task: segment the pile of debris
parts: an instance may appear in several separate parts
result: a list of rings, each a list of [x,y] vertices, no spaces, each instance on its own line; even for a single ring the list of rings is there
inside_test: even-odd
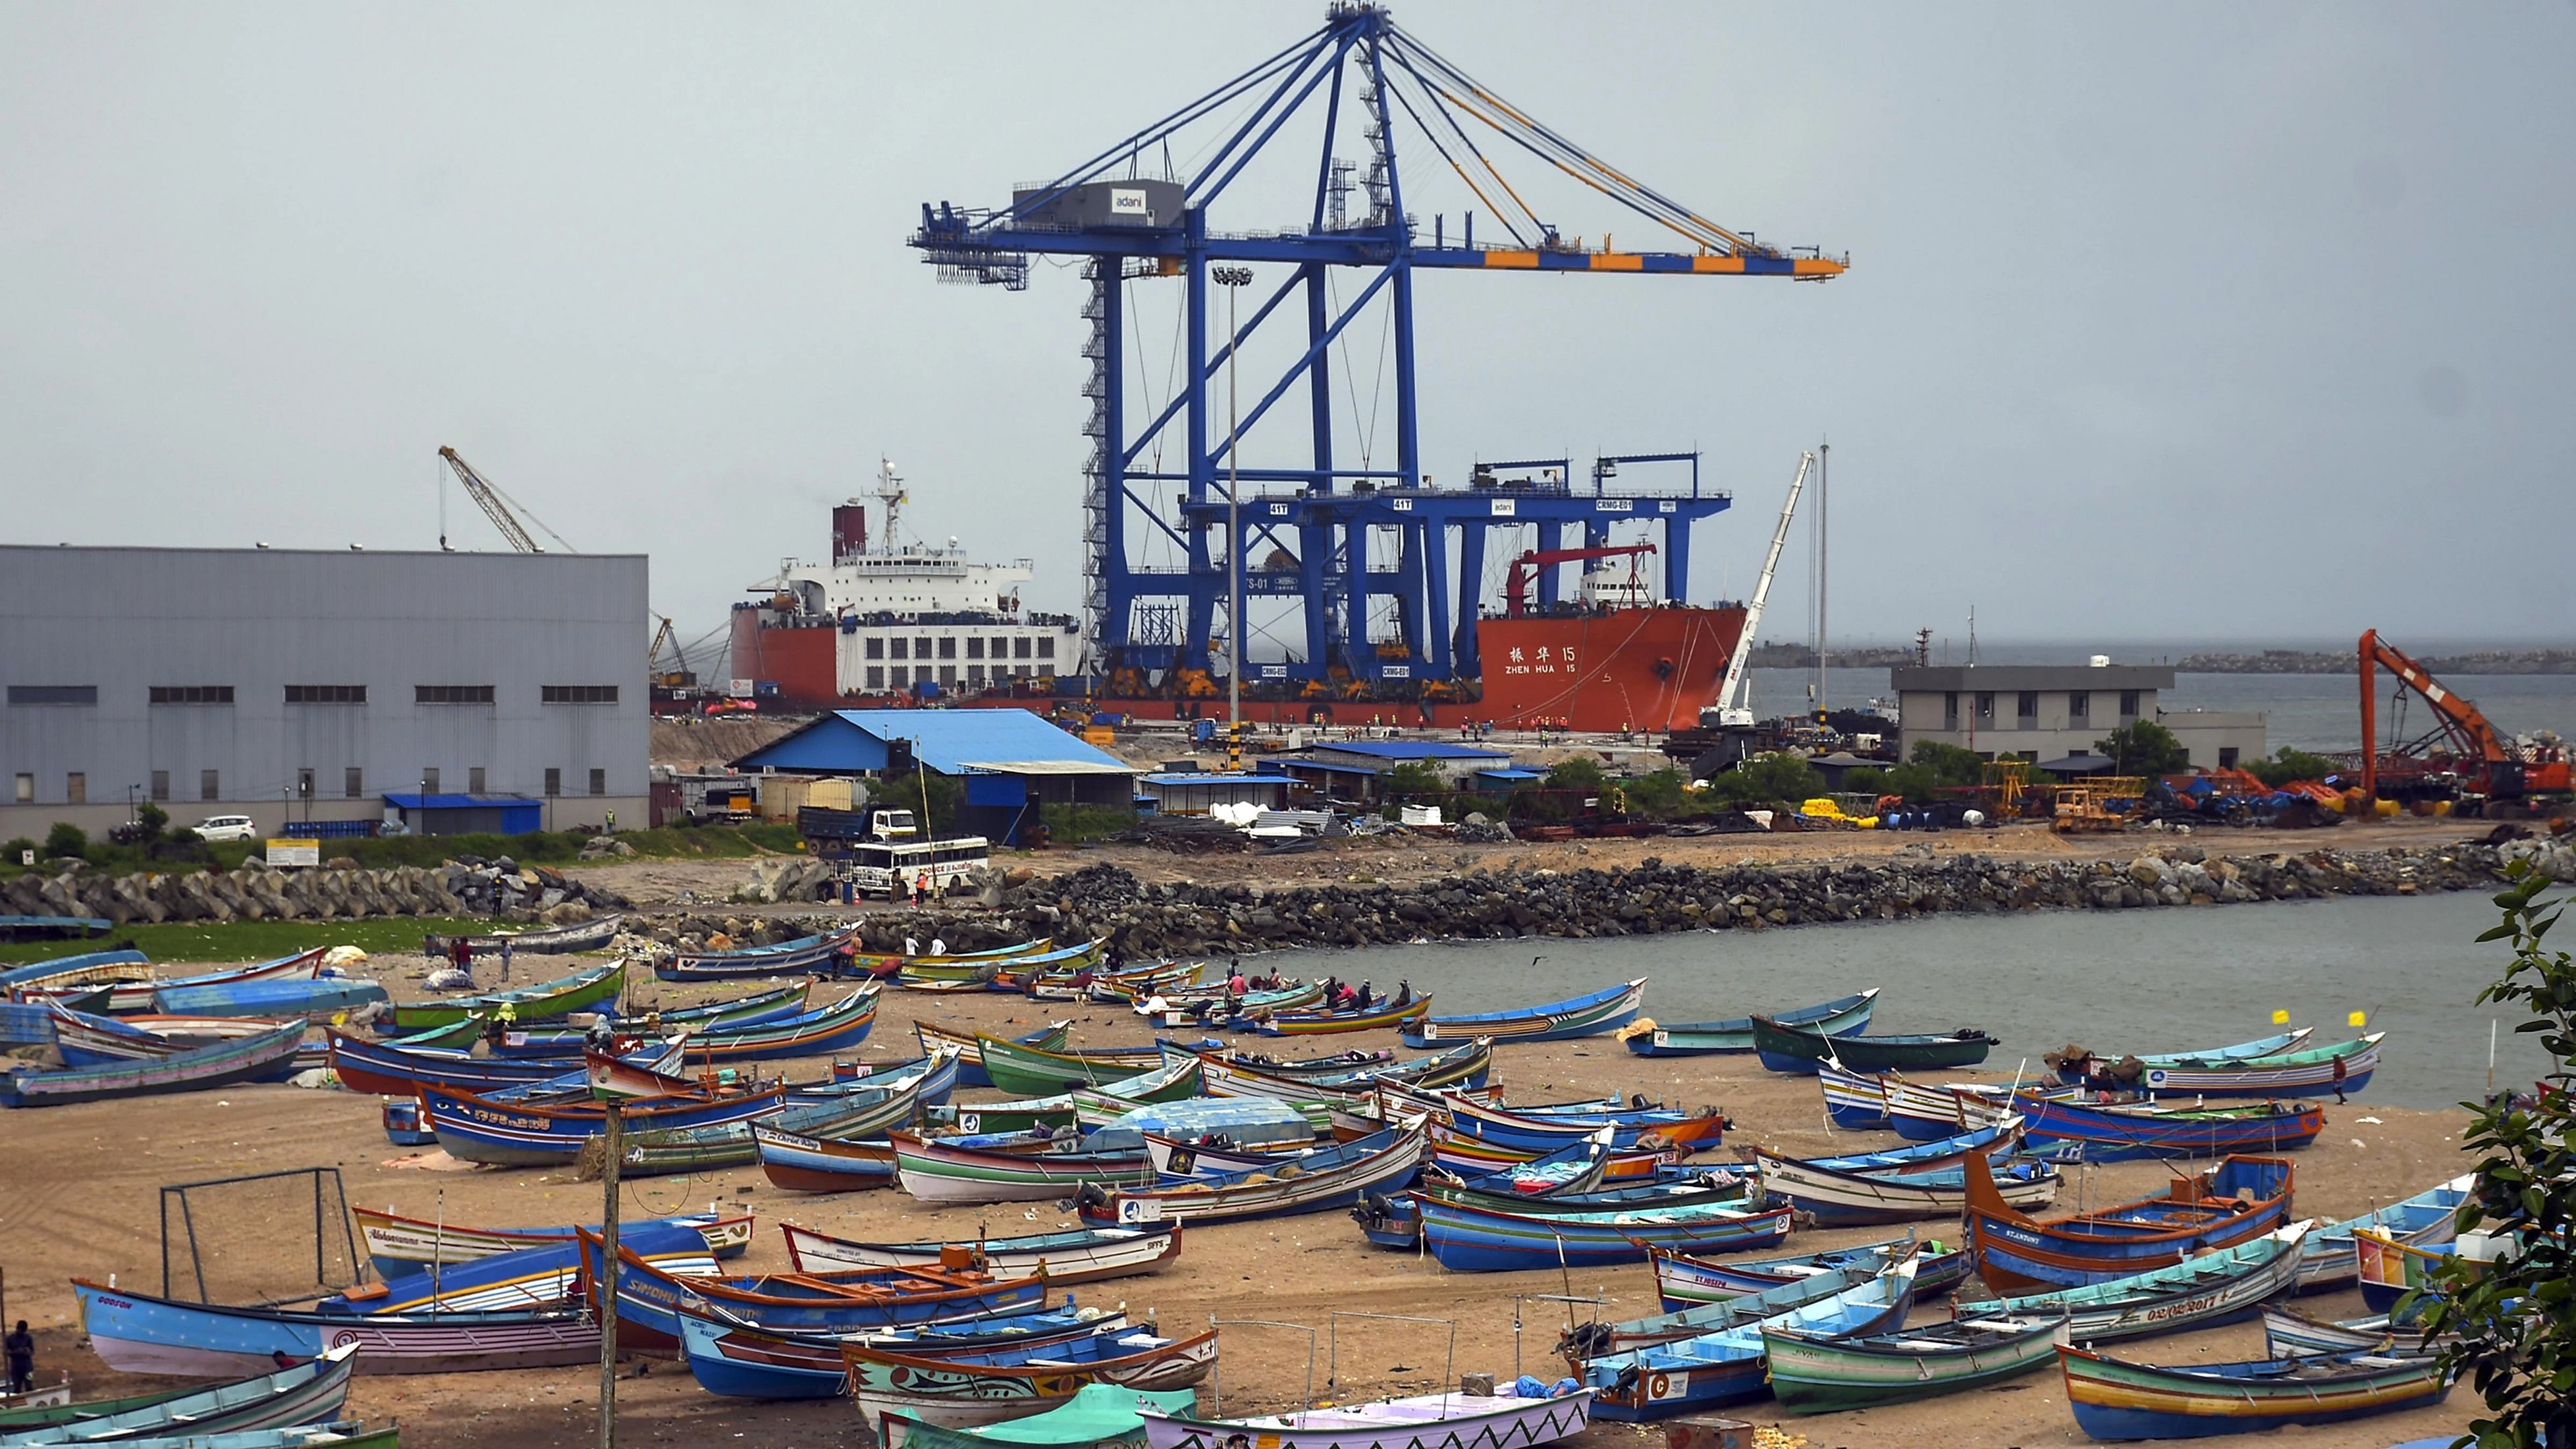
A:
[[[548,925],[584,921],[598,912],[629,909],[631,904],[622,896],[539,865],[522,866],[507,856],[489,860],[469,854],[443,863],[437,873],[445,892],[471,915],[518,916],[529,912]]]

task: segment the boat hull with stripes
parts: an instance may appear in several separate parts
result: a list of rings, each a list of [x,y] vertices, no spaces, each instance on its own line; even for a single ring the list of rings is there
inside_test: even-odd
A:
[[[1466,1397],[1453,1392],[1290,1412],[1253,1418],[1207,1420],[1139,1406],[1147,1449],[1228,1449],[1250,1441],[1266,1449],[1528,1449],[1580,1436],[1588,1425],[1594,1395],[1583,1390],[1557,1397]]]
[[[605,1131],[605,1109],[588,1103],[560,1106],[505,1103],[425,1085],[420,1090],[424,1110],[443,1150],[458,1160],[504,1166],[545,1166],[573,1162],[586,1142]],[[772,1115],[785,1106],[787,1093],[781,1088],[729,1097],[620,1108],[628,1131],[710,1126]]]
[[[2262,1432],[2285,1426],[2331,1424],[2437,1404],[2446,1397],[2451,1383],[2438,1359],[2389,1359],[2363,1353],[2270,1361],[2164,1366],[2135,1363],[2071,1345],[2057,1348],[2068,1402],[2079,1427],[2092,1438],[2105,1440],[2166,1439]]]
[[[1640,1022],[1621,1033],[1628,1051],[1639,1056],[1688,1056],[1718,1054],[1749,1054],[1754,1050],[1750,1017],[1668,1025]],[[1772,1014],[1774,1021],[1839,1037],[1866,1033],[1879,987],[1831,1001]]]
[[[455,1265],[522,1249],[573,1242],[573,1225],[498,1230],[408,1217],[352,1204],[351,1213],[365,1248],[381,1277],[388,1279],[424,1270],[433,1264]],[[750,1244],[755,1219],[747,1215],[717,1217],[690,1215],[628,1222],[627,1229],[678,1226],[696,1229],[712,1255],[719,1259],[740,1256]]]
[[[2332,1097],[2339,1101],[2366,1089],[2378,1063],[2384,1033],[2375,1033],[2345,1042],[2243,1061],[2191,1062],[2147,1068],[2138,1084],[2143,1090],[2172,1097]]]
[[[1661,1307],[1669,1313],[1759,1292],[1837,1268],[1860,1266],[1882,1269],[1911,1254],[1917,1263],[1916,1295],[1919,1302],[1945,1295],[1965,1281],[1970,1267],[1966,1253],[1960,1248],[1920,1245],[1910,1236],[1802,1256],[1720,1261],[1659,1249],[1649,1254]]]
[[[1198,1179],[1166,1186],[1094,1187],[1077,1195],[1081,1220],[1095,1227],[1244,1220],[1306,1213],[1358,1204],[1366,1193],[1392,1191],[1409,1183],[1418,1172],[1428,1144],[1420,1129],[1391,1130],[1284,1163],[1267,1171]]]
[[[1822,1228],[1876,1225],[1922,1219],[1956,1218],[1968,1204],[1970,1171],[1986,1173],[2001,1201],[2018,1211],[2047,1206],[2055,1202],[2061,1179],[2055,1167],[2044,1163],[2018,1163],[1996,1170],[1979,1154],[1974,1170],[1964,1166],[1926,1173],[1846,1172],[1757,1150],[1753,1154],[1760,1167],[1763,1191],[1790,1202]]]
[[[653,968],[656,978],[666,982],[684,982],[809,973],[827,973],[835,964],[835,958],[858,939],[858,927],[854,924],[843,929],[766,946],[727,952],[680,952],[656,962]]]
[[[2093,1343],[2182,1332],[2233,1322],[2256,1314],[2266,1302],[2291,1290],[2296,1278],[2300,1243],[2311,1225],[2303,1221],[2249,1242],[2109,1282],[2055,1292],[2010,1297],[1976,1304],[1978,1312],[2020,1318],[2066,1312],[2071,1342]]]
[[[931,1358],[899,1353],[856,1342],[844,1346],[850,1391],[866,1424],[897,1413],[941,1427],[969,1428],[1021,1418],[1069,1402],[1085,1383],[1107,1383],[1134,1390],[1177,1390],[1203,1382],[1217,1359],[1216,1330],[1177,1341],[1132,1328],[1124,1334],[1023,1351]],[[1033,1355],[1047,1356],[1042,1363],[1021,1362]],[[1079,1348],[1092,1354],[1086,1359],[1069,1351]]]
[[[1277,1013],[1265,1019],[1248,1022],[1248,1029],[1263,1036],[1295,1036],[1339,1034],[1399,1027],[1403,1024],[1428,1015],[1432,998],[1427,995],[1409,1003],[1381,1005],[1347,1013]]]
[[[2355,1218],[2320,1227],[2306,1241],[2297,1289],[2303,1294],[2356,1285],[2360,1271],[2355,1229],[2370,1228],[2386,1233],[2402,1244],[2425,1245],[2453,1239],[2457,1210],[2474,1191],[2474,1175],[2463,1175],[2409,1198]]]
[[[1647,979],[1643,978],[1558,1002],[1516,1010],[1443,1017],[1422,1016],[1407,1023],[1399,1033],[1407,1045],[1419,1048],[1443,1042],[1483,1038],[1500,1043],[1533,1042],[1573,1039],[1615,1031],[1637,1018]]]
[[[828,1335],[784,1333],[753,1327],[707,1307],[683,1303],[677,1311],[683,1360],[702,1389],[724,1396],[787,1400],[843,1397],[849,1389],[842,1338]],[[1124,1311],[1060,1310],[973,1320],[948,1329],[886,1330],[864,1334],[864,1342],[931,1357],[1007,1345],[1053,1345],[1101,1334],[1122,1334],[1130,1330]],[[975,1332],[991,1324],[992,1332]]]
[[[2102,1283],[2183,1261],[2208,1250],[2247,1242],[2277,1229],[2288,1217],[2294,1170],[2285,1159],[2234,1155],[2194,1178],[2176,1178],[2173,1190],[2163,1196],[2055,1220],[2034,1219],[2005,1202],[1981,1157],[1967,1162],[1964,1236],[1980,1277],[1999,1292],[2037,1291]]]
[[[1182,1226],[1176,1222],[1132,1228],[1094,1228],[972,1241],[863,1242],[832,1237],[794,1224],[781,1224],[789,1259],[797,1273],[810,1273],[886,1267],[941,1268],[962,1257],[967,1265],[1003,1278],[1027,1276],[1042,1269],[1051,1283],[1062,1285],[1151,1273],[1178,1259],[1182,1241]]]
[[[1911,1305],[1915,1267],[1909,1260],[1859,1285],[1762,1320],[1656,1346],[1579,1361],[1578,1378],[1598,1393],[1597,1412],[1600,1417],[1633,1421],[1661,1419],[1759,1397],[1765,1392],[1766,1355],[1762,1329],[1765,1324],[1800,1328],[1837,1336],[1876,1333],[1902,1324]]]
[[[468,1016],[492,1017],[507,1005],[517,1021],[528,1022],[546,1020],[618,1001],[625,987],[628,963],[622,959],[525,988],[394,1005],[394,1025],[398,1031],[411,1032],[458,1023]]]
[[[994,1085],[984,1068],[980,1041],[977,1033],[916,1021],[913,1030],[925,1056],[937,1045],[954,1045],[960,1049],[960,1087],[988,1088]],[[1069,1043],[1071,1021],[1059,1021],[1037,1031],[1011,1038],[1016,1044],[1059,1052]]]
[[[1440,1200],[1418,1194],[1413,1198],[1422,1221],[1423,1248],[1450,1271],[1482,1272],[1643,1262],[1652,1247],[1697,1254],[1751,1250],[1784,1242],[1792,1226],[1792,1210],[1786,1207],[1756,1211],[1722,1204],[1656,1210],[1537,1215]]]
[[[2244,1106],[2194,1109],[2151,1102],[2105,1106],[2056,1099],[2037,1092],[2018,1093],[2013,1106],[2028,1122],[2028,1138],[2034,1145],[2057,1143],[2078,1145],[2086,1162],[2097,1163],[2151,1159],[2168,1160],[2227,1156],[2232,1153],[2293,1150],[2310,1145],[2326,1127],[2323,1109],[2314,1102],[2269,1102]]]
[[[907,1194],[926,1203],[963,1204],[1014,1201],[1051,1201],[1076,1195],[1085,1185],[1121,1186],[1149,1184],[1154,1178],[1150,1160],[1143,1151],[1014,1153],[985,1146],[971,1146],[898,1132],[891,1134],[898,1183]]]
[[[306,1025],[301,1021],[287,1022],[258,1035],[222,1041],[160,1057],[118,1061],[91,1067],[61,1070],[21,1067],[0,1077],[0,1107],[32,1108],[194,1091],[240,1083],[279,1080],[291,1074]]]
[[[2033,1319],[1999,1318],[1976,1315],[1912,1329],[1901,1328],[1869,1336],[1827,1337],[1783,1327],[1763,1329],[1770,1384],[1777,1402],[1790,1413],[1809,1414],[1857,1410],[1936,1397],[2005,1381],[2055,1363],[2057,1347],[2067,1342],[2067,1318],[2062,1315]]]
[[[360,1316],[184,1303],[74,1279],[82,1326],[100,1360],[122,1372],[204,1377],[235,1377],[274,1369],[279,1358],[310,1359],[329,1349],[354,1345],[353,1372],[364,1375],[457,1372],[596,1363],[599,1353],[599,1328],[586,1314],[572,1310],[395,1316]]]
[[[765,1329],[788,1333],[849,1334],[875,1328],[967,1321],[1001,1313],[1024,1313],[1044,1308],[1048,1284],[1043,1275],[1005,1281],[971,1281],[951,1275],[900,1270],[871,1274],[875,1286],[862,1288],[853,1274],[841,1280],[806,1281],[794,1275],[744,1279],[685,1277],[664,1272],[620,1245],[617,1285],[621,1349],[675,1357],[681,1352],[679,1308],[705,1303],[731,1317]],[[579,1232],[585,1287],[595,1308],[600,1292],[598,1234]]]

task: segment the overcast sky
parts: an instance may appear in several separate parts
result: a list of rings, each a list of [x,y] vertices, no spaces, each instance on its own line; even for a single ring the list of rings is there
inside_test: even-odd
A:
[[[1852,256],[1851,274],[1822,287],[1765,280],[1428,274],[1419,287],[1424,467],[1459,483],[1471,458],[1698,447],[1740,507],[1700,531],[1698,597],[1746,590],[1799,449],[1832,439],[1835,635],[1892,641],[1920,625],[1997,639],[2532,638],[2568,639],[2576,225],[2576,5],[1577,6],[1422,1],[1397,7],[1398,22],[1525,109],[1718,222]],[[649,551],[656,604],[697,635],[784,556],[825,553],[828,503],[866,486],[882,451],[912,480],[911,532],[1038,563],[1037,606],[1078,601],[1081,281],[1042,267],[1028,291],[942,286],[904,243],[924,201],[996,204],[1014,182],[1054,174],[1314,27],[1321,5],[0,6],[0,449],[12,542],[428,548],[445,525],[462,548],[503,545],[442,478],[435,450],[449,443],[584,552]],[[1520,164],[1507,172],[1567,235],[1661,247],[1642,221]],[[1421,220],[1476,206],[1403,130]],[[1228,198],[1220,230],[1299,221],[1294,181]],[[1381,332],[1355,327],[1343,352],[1361,395],[1351,443],[1393,451],[1366,423]],[[1803,548],[1781,581],[1788,631],[1803,629]],[[1312,182],[1313,140],[1285,152]],[[1167,354],[1168,320],[1136,345]]]

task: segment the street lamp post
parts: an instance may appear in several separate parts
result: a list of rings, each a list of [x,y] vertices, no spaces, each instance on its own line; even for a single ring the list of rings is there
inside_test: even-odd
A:
[[[1240,682],[1243,663],[1243,575],[1240,558],[1242,539],[1239,514],[1239,419],[1236,380],[1241,338],[1236,323],[1236,298],[1240,289],[1251,282],[1253,274],[1248,267],[1217,266],[1209,271],[1212,279],[1227,289],[1229,324],[1228,375],[1229,432],[1227,442],[1228,483],[1229,675],[1228,687],[1229,769],[1240,772]]]

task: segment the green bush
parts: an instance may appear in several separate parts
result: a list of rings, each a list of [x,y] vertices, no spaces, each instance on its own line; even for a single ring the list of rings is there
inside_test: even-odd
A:
[[[1041,806],[1041,818],[1047,830],[1050,844],[1060,845],[1085,843],[1102,839],[1133,827],[1136,819],[1133,809],[1107,805],[1055,802]]]
[[[1588,756],[1576,756],[1551,767],[1544,783],[1548,789],[1597,791],[1611,782],[1598,760]]]
[[[1927,739],[1917,741],[1909,754],[1909,763],[1928,769],[1937,786],[1973,786],[1984,782],[1985,760],[1974,751],[1942,742]]]
[[[2165,727],[2154,721],[2141,719],[2114,729],[2109,736],[2095,742],[2093,750],[2114,760],[2114,774],[2122,776],[2156,776],[2189,770],[2191,766],[2187,748]]]
[[[1888,793],[1887,784],[1889,771],[1873,767],[1859,767],[1846,771],[1843,780],[1843,789],[1846,793],[1859,794],[1875,797]]]
[[[1823,777],[1803,758],[1782,754],[1767,754],[1751,758],[1709,780],[1709,793],[1723,803],[1739,805],[1775,802],[1801,802],[1825,793]]]
[[[1926,764],[1910,763],[1886,771],[1882,793],[1900,795],[1910,803],[1925,804],[1934,802],[1938,797],[1940,781],[1934,769]]]
[[[1669,818],[1682,813],[1692,804],[1686,776],[1678,769],[1668,767],[1626,780],[1624,788],[1631,809],[1635,813],[1657,818]]]
[[[38,850],[37,843],[29,837],[19,836],[0,844],[0,869],[15,869],[20,867],[26,852]]]
[[[75,857],[85,858],[91,846],[84,830],[68,822],[54,822],[41,848],[44,858]]]
[[[2322,781],[2341,772],[2342,766],[2334,760],[2285,745],[2279,748],[2271,758],[2249,761],[2244,768],[2267,786],[2277,788],[2295,781]]]

